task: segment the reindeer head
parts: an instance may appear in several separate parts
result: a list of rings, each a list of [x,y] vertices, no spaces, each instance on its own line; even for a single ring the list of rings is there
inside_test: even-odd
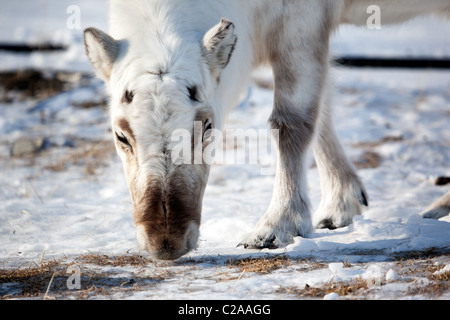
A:
[[[230,60],[237,38],[234,33],[234,25],[223,18],[220,23],[207,32],[202,39],[196,39],[191,32],[184,36],[176,33],[162,35],[156,31],[133,34],[124,39],[116,39],[95,28],[87,28],[84,33],[86,52],[97,76],[105,82],[110,98],[110,111],[113,135],[118,155],[122,160],[131,196],[135,223],[140,247],[151,253],[154,258],[168,260],[177,259],[196,247],[199,234],[203,196],[209,173],[209,165],[203,161],[197,161],[193,158],[198,150],[204,150],[210,143],[207,136],[215,125],[215,92],[221,73]],[[189,150],[176,148],[181,144],[189,146]]]

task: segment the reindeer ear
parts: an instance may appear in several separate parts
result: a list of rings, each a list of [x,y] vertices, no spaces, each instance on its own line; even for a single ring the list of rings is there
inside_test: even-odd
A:
[[[119,44],[110,36],[101,30],[94,28],[89,28],[84,31],[84,40],[86,52],[91,64],[92,65],[97,76],[104,81],[108,81],[110,77],[113,65],[118,55],[119,49]]]
[[[207,32],[203,40],[203,52],[213,76],[219,77],[224,68],[228,65],[237,42],[237,37],[234,32],[235,27],[233,23],[226,19],[222,18],[220,23]]]

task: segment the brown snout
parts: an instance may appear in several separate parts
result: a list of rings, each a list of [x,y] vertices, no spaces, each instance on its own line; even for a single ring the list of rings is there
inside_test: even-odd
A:
[[[191,222],[185,232],[152,232],[153,228],[150,223],[141,223],[137,225],[137,234],[139,246],[141,250],[144,250],[151,254],[152,257],[159,260],[176,260],[196,247],[198,239],[199,230],[199,226],[196,222]]]
[[[196,247],[198,239],[201,216],[201,197],[198,201],[189,193],[189,189],[179,188],[178,189],[172,188],[171,192],[167,194],[162,192],[160,188],[153,188],[141,202],[141,206],[134,206],[134,216],[137,229],[138,242],[140,249],[149,252],[154,258],[162,260],[174,260],[189,252]]]
[[[209,168],[205,165],[179,165],[171,169],[169,174],[164,177],[149,177],[144,187],[139,187],[139,179],[129,179],[130,190],[132,195],[134,220],[137,228],[137,236],[140,249],[149,252],[154,258],[164,260],[174,260],[184,255],[195,248],[197,244],[201,219],[202,203]]]

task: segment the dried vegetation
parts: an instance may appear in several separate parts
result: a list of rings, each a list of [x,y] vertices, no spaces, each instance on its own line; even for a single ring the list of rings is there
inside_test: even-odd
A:
[[[195,278],[195,273],[200,267],[196,261],[187,261],[178,265],[177,271],[171,270],[163,265],[157,265],[151,259],[135,254],[112,256],[99,253],[88,253],[68,262],[68,259],[44,261],[40,264],[33,263],[17,268],[4,268],[0,270],[0,299],[23,298],[52,299],[85,299],[102,297],[111,298],[116,294],[123,296],[132,291],[146,291],[166,280],[170,280],[186,276]],[[376,292],[389,283],[404,284],[406,289],[396,298],[419,296],[431,299],[438,298],[450,291],[450,272],[443,270],[445,264],[437,263],[435,259],[447,259],[448,254],[426,258],[413,256],[397,258],[393,265],[399,276],[397,280],[390,281],[382,280],[377,282],[359,277],[346,281],[331,281],[318,285],[292,286],[286,283],[273,290],[282,297],[305,299],[320,299],[330,293],[337,293],[341,299],[374,299]],[[329,267],[327,263],[290,258],[284,255],[253,258],[233,259],[224,264],[217,265],[217,272],[207,280],[222,281],[234,281],[234,291],[243,277],[264,276],[281,270],[297,272],[309,272]],[[81,268],[81,290],[69,290],[66,283],[70,275],[67,271],[72,264]],[[345,260],[344,268],[356,267]]]

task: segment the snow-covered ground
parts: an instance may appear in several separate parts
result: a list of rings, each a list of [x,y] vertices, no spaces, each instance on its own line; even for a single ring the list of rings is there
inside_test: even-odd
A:
[[[273,250],[248,250],[236,246],[254,226],[269,204],[273,185],[273,175],[262,175],[258,165],[213,165],[204,200],[199,248],[173,264],[146,260],[138,265],[120,265],[110,262],[119,257],[135,258],[146,254],[138,252],[129,195],[121,164],[111,145],[108,116],[102,107],[80,108],[81,103],[91,102],[99,106],[104,99],[102,84],[97,80],[83,77],[66,91],[42,101],[26,98],[0,102],[0,264],[3,270],[36,267],[47,261],[58,261],[65,267],[74,262],[80,267],[82,281],[87,282],[85,275],[103,277],[97,284],[106,290],[87,290],[85,283],[81,291],[58,290],[50,283],[47,297],[72,298],[154,299],[295,299],[305,297],[380,299],[429,298],[449,299],[448,275],[450,266],[450,216],[435,220],[423,219],[418,215],[426,206],[449,190],[449,185],[435,186],[436,177],[450,177],[450,70],[382,70],[335,68],[334,73],[336,93],[334,101],[335,121],[338,133],[349,157],[360,165],[359,173],[370,196],[370,207],[349,226],[335,230],[317,230],[308,238],[296,238],[294,243],[285,248]],[[82,28],[92,25],[106,29],[106,1],[7,1],[3,2],[0,14],[0,42],[61,43],[69,47],[65,52],[17,54],[0,51],[0,71],[30,68],[47,71],[91,72],[82,45]],[[333,39],[332,50],[336,55],[409,56],[450,57],[450,22],[425,17],[398,27],[383,27],[381,31],[343,27]],[[230,115],[227,126],[231,128],[266,128],[273,101],[273,90],[255,84],[271,82],[271,73],[264,69],[257,72],[247,100]],[[45,137],[46,149],[32,156],[11,157],[11,146],[23,137]],[[312,166],[309,172],[309,190],[313,207],[317,208],[321,196],[317,170]],[[69,29],[67,7],[77,4],[81,14],[81,29]],[[1,280],[0,296],[9,297],[23,293],[20,284]],[[248,257],[267,263],[281,261],[273,270],[254,271]],[[354,293],[327,294],[341,284],[356,284],[365,283]],[[109,263],[95,263],[89,256],[105,258]],[[315,296],[307,293],[322,287],[323,293]],[[362,161],[368,157],[373,161],[366,167]],[[430,290],[438,281],[442,290]],[[46,287],[37,297],[44,297]]]

